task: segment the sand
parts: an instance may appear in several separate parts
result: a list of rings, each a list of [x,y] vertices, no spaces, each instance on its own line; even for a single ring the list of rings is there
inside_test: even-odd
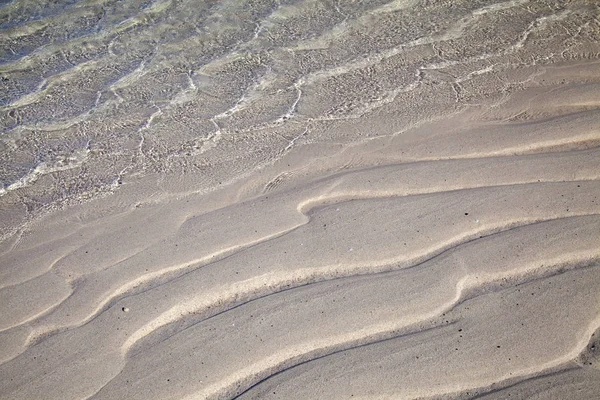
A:
[[[0,85],[0,399],[9,399],[551,399],[593,399],[600,391],[600,10],[594,1],[375,1],[371,2],[263,1],[90,1],[46,3],[15,0],[0,6]]]

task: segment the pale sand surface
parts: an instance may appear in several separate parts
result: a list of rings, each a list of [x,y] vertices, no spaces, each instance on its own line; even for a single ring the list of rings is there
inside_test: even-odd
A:
[[[595,1],[374,1],[370,2],[262,1],[60,1],[56,4],[17,0],[0,5],[1,77],[0,134],[0,399],[9,399],[594,399],[600,395],[600,9]]]

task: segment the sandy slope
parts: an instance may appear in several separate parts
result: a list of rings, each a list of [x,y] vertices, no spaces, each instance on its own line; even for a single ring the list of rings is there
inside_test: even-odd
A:
[[[600,24],[594,2],[456,2],[380,1],[367,4],[336,2],[256,2],[249,13],[246,2],[155,2],[143,6],[132,0],[118,7],[87,2],[40,7],[25,0],[0,6],[0,39],[12,46],[2,63],[2,165],[0,269],[0,399],[96,399],[483,398],[590,399],[600,393],[600,112]],[[186,14],[202,29],[173,27]],[[60,24],[71,24],[73,37],[56,36]],[[88,28],[101,9],[96,31]],[[55,41],[34,33],[44,29]],[[76,53],[85,44],[86,60]]]

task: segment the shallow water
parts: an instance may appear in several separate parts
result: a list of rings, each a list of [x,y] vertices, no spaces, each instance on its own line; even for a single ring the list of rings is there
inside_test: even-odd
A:
[[[456,111],[468,105],[497,100],[524,86],[534,85],[536,75],[546,67],[565,61],[597,59],[598,12],[596,2],[479,1],[449,2],[385,1],[356,2],[276,1],[72,1],[52,3],[14,0],[0,7],[2,88],[0,95],[2,200],[5,207],[19,209],[21,217],[116,190],[119,184],[157,173],[190,181],[189,190],[202,191],[237,179],[274,162],[295,147],[310,143],[352,144],[373,137],[397,134],[400,130]]]

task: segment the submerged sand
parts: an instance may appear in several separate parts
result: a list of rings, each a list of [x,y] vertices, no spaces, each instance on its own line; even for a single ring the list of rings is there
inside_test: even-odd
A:
[[[268,2],[127,1],[123,3],[85,1],[40,5],[29,0],[15,0],[0,7],[0,40],[9,47],[3,54],[0,219],[0,399],[345,399],[596,398],[600,390],[600,14],[596,2],[476,1]]]

